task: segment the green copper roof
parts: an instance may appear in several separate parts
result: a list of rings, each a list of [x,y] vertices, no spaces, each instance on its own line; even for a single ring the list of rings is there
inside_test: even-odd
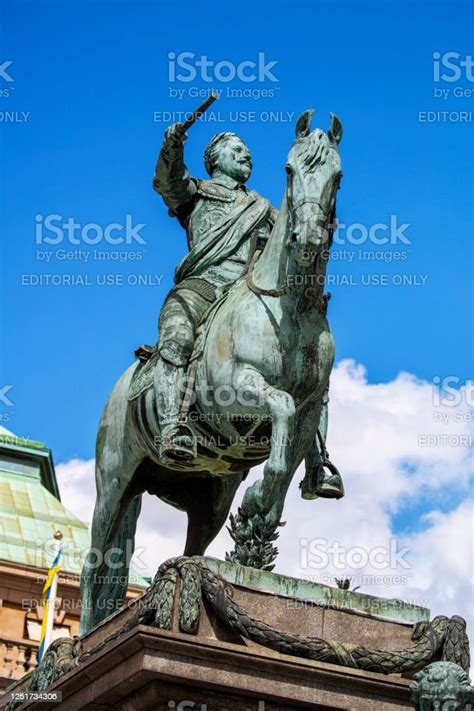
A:
[[[49,568],[53,558],[53,536],[56,530],[60,530],[63,535],[63,556],[62,571],[79,574],[81,569],[81,554],[89,545],[89,533],[86,525],[72,515],[39,481],[3,469],[0,452],[0,559],[41,568]]]
[[[80,575],[84,552],[90,547],[90,538],[87,526],[73,515],[60,501],[51,453],[44,445],[17,436],[0,427],[0,559],[14,563],[48,569],[54,557],[54,534],[58,529],[63,534],[61,571]],[[146,588],[149,582],[131,570],[129,583]]]
[[[0,450],[2,458],[8,461],[7,470],[20,471],[25,475],[32,476],[40,480],[43,485],[47,489],[60,501],[60,497],[55,474],[51,450],[46,447],[43,443],[34,441],[29,438],[18,436],[0,425]]]

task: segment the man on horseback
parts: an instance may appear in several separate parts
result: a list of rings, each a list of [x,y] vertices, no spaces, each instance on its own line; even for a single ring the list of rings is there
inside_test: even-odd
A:
[[[244,142],[235,133],[225,132],[213,136],[204,153],[204,163],[211,180],[199,180],[190,176],[184,162],[185,126],[178,122],[167,129],[158,159],[153,184],[155,191],[162,196],[171,216],[176,217],[187,234],[189,252],[177,267],[175,274],[175,285],[163,305],[159,320],[158,359],[155,368],[155,387],[161,434],[161,457],[172,459],[193,459],[196,455],[196,444],[190,428],[179,420],[187,367],[193,349],[197,327],[214,301],[225,293],[228,288],[244,274],[255,249],[262,249],[271,231],[277,212],[269,202],[244,185],[251,175],[252,165],[250,153]]]

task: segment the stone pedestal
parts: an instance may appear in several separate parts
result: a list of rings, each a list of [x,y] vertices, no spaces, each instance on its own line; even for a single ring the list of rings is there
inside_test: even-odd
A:
[[[310,660],[278,653],[241,637],[224,626],[207,603],[202,603],[198,634],[192,635],[179,632],[179,618],[176,603],[171,630],[139,625],[106,642],[109,637],[124,627],[137,605],[132,603],[83,638],[81,662],[49,687],[48,691],[59,690],[63,696],[61,703],[27,702],[20,709],[108,709],[168,711],[292,711],[298,709],[371,711],[412,710],[409,688],[411,681],[398,675],[384,675]],[[429,611],[400,601],[386,600],[306,582],[204,558],[202,563],[234,586],[233,599],[252,616],[280,630],[306,637],[315,636],[350,644],[361,644],[371,648],[392,650],[410,648],[413,623],[429,620]]]
[[[276,653],[203,637],[196,638],[177,632],[167,632],[139,626],[92,658],[79,669],[69,673],[50,688],[62,690],[63,704],[32,704],[24,708],[90,709],[137,709],[159,711],[194,709],[198,711],[291,711],[298,709],[373,711],[413,709],[409,701],[408,680],[383,676],[284,656]]]

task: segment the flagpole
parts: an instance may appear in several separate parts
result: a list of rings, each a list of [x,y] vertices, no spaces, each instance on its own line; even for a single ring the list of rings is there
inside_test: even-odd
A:
[[[53,546],[54,554],[53,564],[50,570],[43,592],[43,622],[42,626],[38,662],[41,662],[52,640],[57,593],[58,578],[61,549],[61,543],[63,535],[58,529],[54,534],[55,541]],[[52,580],[50,578],[52,572]]]

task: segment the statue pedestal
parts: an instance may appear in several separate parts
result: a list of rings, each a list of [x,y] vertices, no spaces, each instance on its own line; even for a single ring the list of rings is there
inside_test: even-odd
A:
[[[80,662],[48,687],[48,692],[58,690],[62,695],[62,703],[29,702],[17,708],[40,709],[133,709],[163,711],[193,709],[201,711],[292,711],[298,709],[377,711],[411,709],[409,686],[411,681],[397,674],[386,675],[320,662],[280,653],[242,637],[224,625],[208,601],[202,602],[197,635],[179,632],[179,585],[178,581],[170,630],[139,624],[126,631],[126,625],[136,611],[137,601],[112,616],[83,638]],[[250,615],[281,631],[304,637],[320,637],[329,640],[376,649],[393,650],[409,648],[413,643],[411,637],[414,623],[429,620],[429,611],[400,601],[377,598],[239,566],[209,558],[201,558],[203,564],[233,586],[233,600]],[[19,684],[14,691],[20,692],[24,684]]]
[[[193,709],[201,711],[294,711],[298,709],[373,711],[414,710],[409,700],[409,681],[395,676],[388,677],[282,655],[262,648],[258,649],[201,636],[197,638],[174,631],[170,632],[141,626],[106,648],[79,669],[69,673],[50,688],[62,690],[63,702],[53,708],[76,709],[135,709],[161,711]],[[37,709],[48,708],[43,702]]]

